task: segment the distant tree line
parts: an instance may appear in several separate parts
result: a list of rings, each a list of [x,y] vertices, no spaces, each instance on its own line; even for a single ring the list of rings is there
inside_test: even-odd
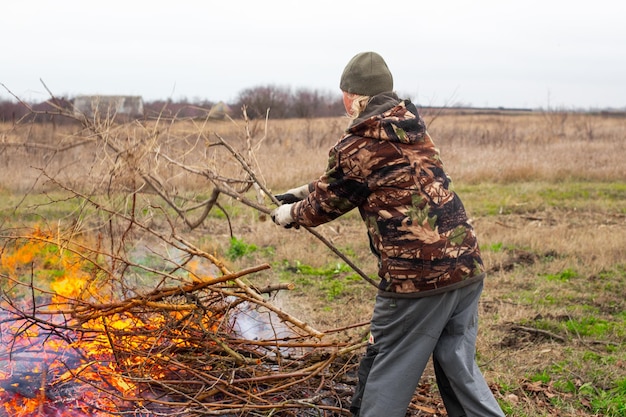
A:
[[[242,116],[244,105],[249,118],[265,118],[267,114],[272,119],[330,117],[340,116],[345,112],[340,94],[302,88],[294,90],[290,88],[273,85],[264,85],[246,89],[240,92],[236,100],[231,103],[225,103],[231,111],[231,117],[237,118]],[[15,122],[30,117],[33,121],[52,121],[58,123],[64,123],[54,116],[56,106],[69,110],[73,109],[73,98],[67,97],[55,97],[45,101],[36,103],[22,103],[15,100],[0,100],[0,122]],[[178,101],[166,100],[144,101],[144,118],[149,119],[159,117],[194,118],[202,118],[207,116],[216,103],[208,100],[192,101],[182,99]]]

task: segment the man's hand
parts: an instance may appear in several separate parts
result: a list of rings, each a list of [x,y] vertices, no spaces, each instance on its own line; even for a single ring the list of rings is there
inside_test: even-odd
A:
[[[291,210],[293,203],[288,204],[284,204],[278,207],[272,211],[270,215],[273,222],[278,225],[287,228],[295,227],[298,228],[298,226],[295,222],[291,214]]]
[[[306,198],[310,192],[309,191],[309,183],[304,185],[293,189],[288,190],[283,194],[275,195],[275,198],[280,202],[284,204],[289,204],[297,202]]]

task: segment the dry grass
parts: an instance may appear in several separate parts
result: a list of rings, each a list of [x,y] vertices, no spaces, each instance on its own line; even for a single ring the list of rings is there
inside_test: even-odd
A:
[[[425,119],[453,178],[467,184],[491,182],[587,180],[616,181],[626,178],[626,168],[621,159],[626,152],[623,118],[586,114],[553,114],[540,113],[519,115],[470,115],[440,114]],[[260,172],[269,186],[278,190],[319,176],[325,165],[328,148],[336,142],[346,124],[345,118],[330,119],[270,121],[254,120],[249,126],[252,137],[262,142],[256,154]],[[3,146],[1,163],[4,173],[0,186],[11,189],[24,189],[32,186],[32,180],[39,173],[28,168],[47,165],[52,150],[46,148],[71,143],[75,138],[77,127],[66,126],[54,127],[46,124],[12,127],[8,125],[0,127],[0,142]],[[175,121],[168,124],[162,121],[157,125],[149,123],[140,126],[131,124],[111,133],[128,137],[130,142],[150,137],[158,142],[185,152],[189,161],[202,161],[206,156],[206,143],[216,133],[233,142],[243,141],[245,126],[242,122],[210,121],[203,123],[191,121]],[[50,169],[81,177],[86,169],[91,169],[90,146],[83,146],[56,154]],[[32,144],[40,147],[25,148],[6,144]]]
[[[581,415],[600,413],[587,403],[595,396],[578,389],[589,384],[598,392],[608,392],[626,378],[626,357],[623,353],[626,319],[624,258],[626,254],[626,164],[626,130],[623,118],[586,114],[550,113],[542,114],[433,114],[425,116],[431,133],[479,234],[485,262],[490,271],[482,302],[482,326],[478,349],[480,363],[510,416]],[[273,300],[318,328],[332,328],[369,320],[375,290],[363,281],[350,280],[347,272],[332,278],[343,285],[331,297],[322,277],[307,277],[292,271],[297,262],[321,269],[340,262],[325,246],[304,230],[285,230],[259,220],[258,213],[226,197],[221,201],[230,218],[230,227],[221,215],[209,216],[201,227],[187,233],[205,249],[226,256],[231,234],[258,249],[231,261],[234,269],[261,262],[271,262],[273,269],[250,279],[259,285],[294,279],[298,288]],[[55,190],[52,183],[40,180],[42,171],[84,190],[107,189],[104,179],[125,167],[109,159],[93,157],[103,149],[95,142],[54,154],[43,146],[76,141],[76,129],[50,131],[51,126],[0,127],[0,161],[4,224],[13,223],[10,206],[19,202],[22,195]],[[255,121],[248,126],[255,144],[255,170],[269,189],[278,193],[317,178],[325,168],[328,150],[340,136],[347,121],[343,119]],[[241,168],[227,154],[210,147],[216,133],[244,150],[246,126],[242,123],[175,121],[168,124],[127,125],[114,134],[126,137],[129,151],[137,142],[153,141],[163,151],[194,167],[216,166],[222,174],[235,175]],[[317,229],[371,276],[375,275],[375,263],[368,250],[367,238],[357,213],[352,213]],[[168,187],[188,196],[207,194],[211,186],[205,179],[165,165],[154,167]],[[591,317],[609,323],[606,332],[585,334],[572,326]],[[141,181],[135,177],[119,182],[129,186]],[[619,411],[604,410],[604,415],[623,416]],[[152,157],[148,154],[137,154],[138,162]],[[433,383],[432,373],[427,372],[423,381]],[[363,333],[361,327],[341,337]],[[47,221],[71,222],[71,213],[67,218]],[[25,141],[39,147],[20,147]],[[537,379],[546,373],[550,380]]]
[[[626,178],[626,168],[619,158],[626,153],[623,128],[625,119],[584,114],[564,115],[535,114],[506,116],[484,115],[444,115],[434,119],[429,128],[441,150],[452,176],[466,183],[529,181],[560,181],[572,179],[610,181]]]

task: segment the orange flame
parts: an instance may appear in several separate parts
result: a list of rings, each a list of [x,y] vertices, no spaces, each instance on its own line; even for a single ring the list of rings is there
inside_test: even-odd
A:
[[[90,260],[71,250],[58,246],[59,237],[36,229],[30,237],[15,239],[14,245],[0,248],[0,280],[7,276],[7,289],[0,296],[0,417],[111,417],[135,408],[141,401],[141,388],[133,377],[146,375],[153,380],[164,379],[170,371],[167,354],[162,354],[154,348],[163,343],[174,349],[189,347],[189,339],[178,335],[176,328],[171,328],[166,339],[162,339],[161,329],[168,325],[167,320],[183,321],[189,312],[173,310],[163,315],[145,315],[143,319],[128,312],[108,315],[104,318],[78,323],[71,316],[73,306],[80,305],[109,304],[115,301],[107,297],[113,292],[99,279]],[[206,310],[196,324],[203,329],[218,330],[220,319]],[[190,273],[191,280],[202,278]],[[28,314],[19,314],[19,307]],[[196,269],[191,262],[190,269]],[[21,300],[20,307],[15,300]]]
[[[0,318],[8,317],[0,335],[0,417],[17,417],[46,416],[63,417],[112,416],[118,409],[111,399],[96,388],[104,382],[120,396],[132,395],[136,386],[125,380],[117,368],[109,340],[102,333],[102,326],[85,324],[78,334],[97,334],[89,338],[79,338],[69,329],[66,334],[44,331],[46,325],[36,326],[27,318],[14,316],[8,321],[12,307],[0,299]],[[48,310],[50,314],[40,320],[54,322],[56,312],[64,308],[70,300],[79,300],[84,297],[98,298],[98,292],[90,290],[92,278],[86,261],[73,252],[61,250],[48,235],[37,228],[29,238],[16,240],[14,247],[5,247],[0,254],[0,276],[8,277],[6,292],[12,299],[34,300],[46,294],[50,298]],[[113,326],[121,328],[133,325],[120,317],[111,320]]]

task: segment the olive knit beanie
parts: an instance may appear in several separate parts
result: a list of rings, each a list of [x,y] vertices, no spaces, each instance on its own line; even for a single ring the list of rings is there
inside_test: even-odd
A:
[[[346,66],[341,77],[340,86],[340,90],[350,93],[368,96],[373,96],[383,92],[393,91],[393,79],[388,67],[383,58],[378,54],[374,52],[362,52],[353,57]]]

